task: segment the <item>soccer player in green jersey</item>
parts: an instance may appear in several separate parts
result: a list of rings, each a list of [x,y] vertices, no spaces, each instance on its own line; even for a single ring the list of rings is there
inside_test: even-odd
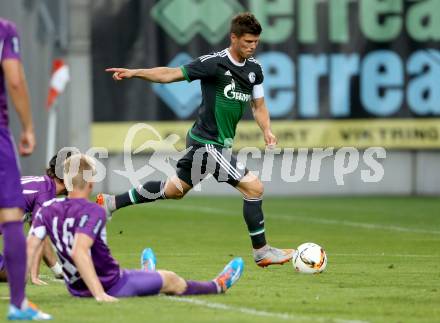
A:
[[[252,243],[255,262],[261,267],[288,262],[292,258],[293,250],[273,248],[266,243],[262,205],[263,185],[259,178],[246,169],[230,151],[235,135],[236,127],[246,109],[252,107],[254,117],[263,134],[266,145],[272,147],[278,142],[271,130],[269,113],[264,100],[263,80],[264,76],[260,64],[253,58],[262,30],[260,23],[251,13],[243,13],[234,17],[231,23],[230,38],[231,42],[229,47],[221,51],[202,56],[188,64],[177,68],[159,67],[148,69],[109,68],[105,71],[113,73],[113,79],[117,81],[133,78],[138,78],[157,83],[168,83],[186,80],[190,82],[196,80],[201,80],[202,102],[198,111],[197,119],[188,133],[187,142],[188,152],[177,162],[177,175],[166,180],[166,182],[150,181],[141,186],[119,195],[98,194],[97,202],[104,207],[109,217],[113,211],[129,205],[150,202],[160,199],[180,199],[195,185],[201,181],[210,173],[220,182],[225,182],[236,188],[243,196],[243,212]]]

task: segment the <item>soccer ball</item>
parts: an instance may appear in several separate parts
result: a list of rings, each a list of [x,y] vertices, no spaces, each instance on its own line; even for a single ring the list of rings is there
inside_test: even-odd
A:
[[[320,246],[314,243],[308,242],[300,245],[294,253],[292,262],[293,266],[297,272],[309,274],[315,274],[323,272],[325,270],[327,263],[327,256],[324,249]]]

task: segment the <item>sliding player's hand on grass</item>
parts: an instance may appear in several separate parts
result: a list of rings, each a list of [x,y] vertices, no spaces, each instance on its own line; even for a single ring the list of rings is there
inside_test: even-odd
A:
[[[114,302],[118,302],[118,299],[105,293],[98,295],[95,296],[96,301],[101,302],[110,303]]]
[[[33,285],[42,286],[48,285],[48,283],[42,280],[41,280],[37,277],[32,277],[31,280],[31,282]]]

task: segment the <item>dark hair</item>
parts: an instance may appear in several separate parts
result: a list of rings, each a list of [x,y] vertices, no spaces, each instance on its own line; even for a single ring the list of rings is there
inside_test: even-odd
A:
[[[231,24],[230,33],[232,33],[239,37],[246,33],[254,35],[260,35],[262,31],[262,28],[260,24],[253,14],[249,12],[245,12],[237,15],[232,19]]]
[[[62,163],[58,163],[61,165],[57,165],[57,158],[58,154],[57,154],[53,156],[49,162],[49,166],[46,170],[46,175],[50,177],[51,178],[56,178],[62,181],[62,178],[60,178],[56,175],[59,174],[63,174],[63,169],[64,159]],[[67,152],[65,159],[69,158],[70,157],[72,153],[70,152],[71,151]]]

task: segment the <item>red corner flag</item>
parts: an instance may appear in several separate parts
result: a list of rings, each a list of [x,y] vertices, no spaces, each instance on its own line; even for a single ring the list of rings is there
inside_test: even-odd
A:
[[[63,92],[70,78],[69,69],[62,59],[55,59],[53,62],[52,73],[50,81],[50,86],[47,101],[46,110],[50,110],[57,98],[59,94]]]

